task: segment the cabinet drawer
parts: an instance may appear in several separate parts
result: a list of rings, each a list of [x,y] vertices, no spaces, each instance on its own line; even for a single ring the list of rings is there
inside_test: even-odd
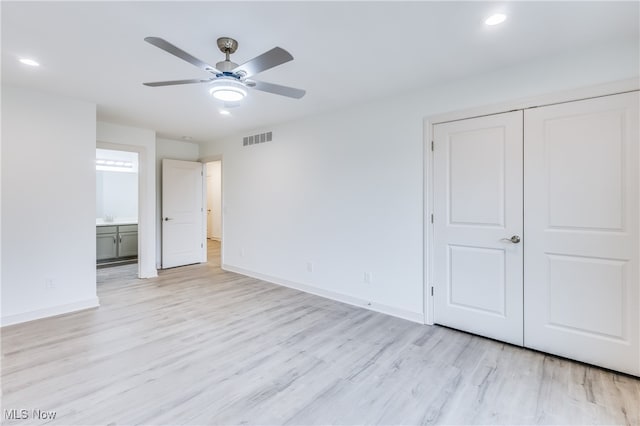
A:
[[[117,226],[99,226],[97,227],[96,228],[96,233],[99,234],[115,234],[117,231]]]
[[[138,226],[137,224],[132,224],[134,225],[121,225],[118,227],[120,233],[127,232],[137,232]]]

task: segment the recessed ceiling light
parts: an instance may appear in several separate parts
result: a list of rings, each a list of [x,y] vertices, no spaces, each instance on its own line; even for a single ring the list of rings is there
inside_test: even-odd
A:
[[[23,64],[35,67],[37,67],[41,65],[33,59],[24,58],[20,58],[19,61]]]
[[[498,13],[500,14],[495,14],[490,16],[490,17],[485,20],[485,24],[491,26],[497,25],[505,21],[507,17],[505,14],[502,14]]]
[[[221,110],[220,113],[222,115],[230,115],[230,112],[226,110]]]

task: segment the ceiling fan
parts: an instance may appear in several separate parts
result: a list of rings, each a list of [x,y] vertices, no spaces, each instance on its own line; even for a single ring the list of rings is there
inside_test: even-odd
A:
[[[248,79],[259,73],[285,63],[294,59],[292,55],[281,47],[276,47],[240,65],[230,61],[230,55],[236,52],[238,45],[237,41],[228,37],[218,38],[217,43],[218,47],[225,55],[225,60],[217,63],[214,67],[193,56],[163,39],[158,37],[147,37],[143,40],[212,74],[211,78],[167,81],[143,83],[144,85],[152,87],[200,83],[210,83],[209,93],[217,99],[227,102],[238,102],[245,97],[249,88],[297,99],[302,98],[306,92],[300,89]]]

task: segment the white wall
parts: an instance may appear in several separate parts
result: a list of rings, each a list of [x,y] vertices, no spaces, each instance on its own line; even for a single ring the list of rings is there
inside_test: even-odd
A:
[[[155,190],[156,174],[155,160],[156,154],[156,136],[153,130],[132,127],[103,122],[97,122],[97,146],[101,148],[128,151],[134,150],[138,152],[140,187],[138,208],[139,214],[138,234],[140,255],[138,261],[140,278],[148,278],[157,276],[156,263],[156,216],[155,212],[156,206],[156,194]],[[93,145],[93,157],[95,162],[95,144]]]
[[[201,158],[224,155],[223,180],[223,267],[232,270],[422,322],[423,308],[423,204],[424,200],[423,175],[423,120],[426,116],[638,76],[639,44],[634,43],[610,45],[548,58],[518,67],[424,89],[408,94],[264,129],[255,129],[245,134],[273,131],[273,142],[242,148],[242,134],[201,146]],[[364,283],[364,272],[371,273],[371,284]],[[308,262],[312,262],[313,273],[308,271]]]
[[[161,220],[162,214],[162,159],[171,159],[189,161],[198,161],[200,146],[196,143],[170,139],[162,138],[157,138],[156,143],[156,172],[157,176],[156,189],[156,218],[157,222],[156,229],[157,240],[156,249],[156,268],[161,269],[161,250],[162,236],[161,232],[162,226]]]
[[[96,295],[95,248],[95,161],[96,105],[30,90],[3,86],[2,91],[2,260],[2,324],[5,325],[99,305]]]

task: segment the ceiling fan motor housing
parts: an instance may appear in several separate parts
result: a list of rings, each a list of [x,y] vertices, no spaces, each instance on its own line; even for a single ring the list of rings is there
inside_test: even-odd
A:
[[[224,73],[230,72],[239,65],[230,60],[230,54],[235,53],[238,47],[238,43],[235,39],[228,37],[221,37],[217,39],[217,45],[221,52],[225,53],[225,60],[221,61],[216,64],[216,68]]]
[[[224,60],[226,61],[221,61],[217,63],[216,64],[216,68],[221,71],[224,72],[230,72],[237,67],[238,67],[238,64],[234,63],[235,62]]]

